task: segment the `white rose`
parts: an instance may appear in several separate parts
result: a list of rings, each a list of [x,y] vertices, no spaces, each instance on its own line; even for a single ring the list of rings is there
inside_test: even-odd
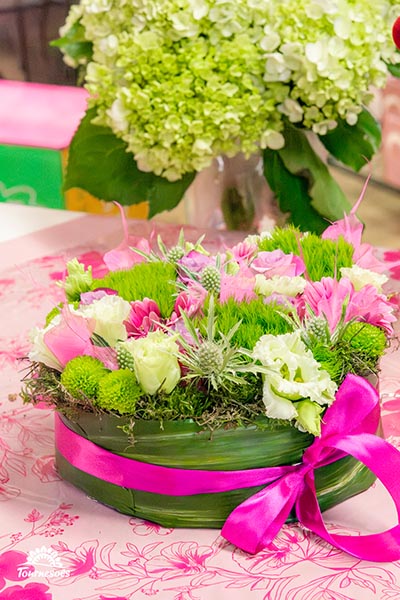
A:
[[[170,393],[178,383],[181,377],[181,372],[177,357],[179,351],[179,347],[174,338],[158,330],[150,333],[145,337],[141,338],[131,339],[124,343],[123,346],[130,351],[134,359],[134,368],[137,379],[143,390],[147,393],[152,395],[159,391]]]

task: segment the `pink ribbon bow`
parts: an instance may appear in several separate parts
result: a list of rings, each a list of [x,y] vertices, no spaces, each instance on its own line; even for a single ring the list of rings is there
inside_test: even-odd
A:
[[[400,453],[392,446],[375,434],[379,424],[379,399],[376,390],[363,378],[349,374],[338,391],[335,401],[325,414],[321,434],[304,452],[302,462],[296,465],[233,471],[212,471],[179,469],[144,463],[111,453],[73,432],[64,425],[60,417],[56,418],[56,445],[59,452],[75,467],[102,480],[133,489],[160,494],[181,496],[205,493],[213,493],[254,486],[267,485],[263,489],[246,500],[234,509],[223,526],[222,535],[243,550],[256,553],[270,544],[285,522],[294,505],[298,520],[305,526],[333,545],[361,559],[379,562],[400,560],[400,523],[383,533],[361,536],[351,536],[330,534],[325,527],[317,500],[314,479],[314,470],[331,463],[347,454],[351,455],[367,466],[381,481],[392,496],[400,521],[400,487],[397,481],[397,475],[400,471]]]

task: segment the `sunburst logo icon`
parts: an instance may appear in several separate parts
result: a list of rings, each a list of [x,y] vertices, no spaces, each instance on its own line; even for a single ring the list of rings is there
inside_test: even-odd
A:
[[[62,568],[61,560],[56,551],[46,547],[42,545],[42,547],[29,551],[26,562],[25,564],[30,565],[37,567],[43,567]]]

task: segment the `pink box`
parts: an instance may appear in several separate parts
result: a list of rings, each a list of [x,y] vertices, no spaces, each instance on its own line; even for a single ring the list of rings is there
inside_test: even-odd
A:
[[[12,81],[0,80],[0,143],[13,145],[45,148],[61,150],[69,146],[72,137],[86,109],[87,92],[82,88]]]

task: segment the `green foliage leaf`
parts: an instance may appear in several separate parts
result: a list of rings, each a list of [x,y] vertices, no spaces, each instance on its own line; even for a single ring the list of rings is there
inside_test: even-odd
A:
[[[279,152],[285,166],[291,173],[305,178],[308,184],[308,192],[311,198],[311,204],[318,214],[332,221],[342,218],[344,213],[352,207],[341,189],[330,173],[325,163],[316,153],[309,142],[304,132],[297,128],[288,124],[284,132],[285,138],[285,146]]]
[[[269,185],[275,194],[282,212],[291,214],[287,220],[297,226],[301,231],[313,231],[320,234],[327,226],[326,220],[312,207],[307,185],[306,179],[293,174],[287,169],[277,151],[266,149],[263,154],[264,164],[264,173]]]
[[[50,45],[59,48],[78,63],[81,62],[87,63],[92,59],[93,51],[93,43],[85,39],[85,30],[80,21],[76,21],[63,37],[60,38],[51,42]]]
[[[365,165],[367,160],[370,160],[379,148],[381,141],[381,130],[379,124],[375,119],[368,111],[364,109],[359,116],[357,123],[352,126],[348,125],[345,121],[339,121],[338,126],[336,128],[325,135],[320,137],[321,142],[334,157],[357,172]]]
[[[186,190],[194,178],[194,173],[185,175],[180,181],[171,182],[159,176],[139,170],[132,154],[128,152],[126,143],[115,136],[110,128],[96,125],[91,122],[96,115],[96,111],[93,107],[87,111],[78,128],[71,143],[65,185],[65,190],[75,187],[82,188],[98,198],[107,201],[117,201],[123,205],[136,204],[145,201],[149,201],[149,218],[160,212],[174,208],[181,200]]]
[[[400,63],[395,63],[397,64],[388,64],[387,66],[389,73],[395,77],[400,77]]]
[[[396,50],[396,54],[399,55],[399,62],[394,64],[388,63],[386,63],[387,68],[390,74],[394,76],[395,77],[400,77],[400,51],[397,47]]]
[[[342,218],[344,214],[352,207],[339,186],[333,178],[324,162],[316,153],[310,144],[304,132],[287,122],[284,132],[285,145],[282,149],[275,151],[265,150],[264,155],[264,173],[279,202],[281,210],[291,212],[290,221],[302,230],[309,230],[320,234],[327,226],[329,221],[334,221]]]

